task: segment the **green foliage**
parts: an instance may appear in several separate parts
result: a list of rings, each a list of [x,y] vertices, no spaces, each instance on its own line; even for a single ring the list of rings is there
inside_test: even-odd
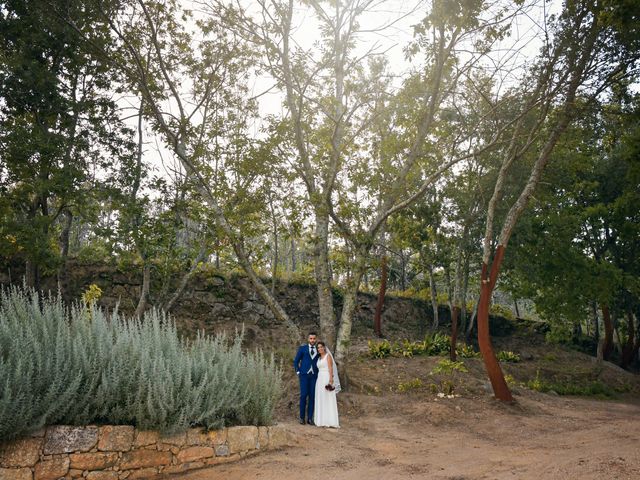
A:
[[[503,317],[509,320],[514,320],[515,317],[512,311],[508,308],[502,305],[498,304],[492,304],[490,308],[490,315]]]
[[[385,358],[392,355],[410,358],[416,355],[420,355],[435,356],[448,354],[450,350],[450,336],[437,332],[433,334],[427,335],[423,341],[413,342],[405,340],[391,344],[388,340],[384,340],[377,342],[371,340],[368,342],[369,350],[369,355],[373,358]]]
[[[141,428],[174,431],[198,425],[213,429],[230,424],[269,424],[272,420],[273,410],[281,392],[281,369],[272,357],[267,359],[261,352],[242,352],[240,334],[229,340],[225,336],[212,337],[200,335],[192,342],[178,338],[174,322],[153,310],[142,321],[124,319],[115,312],[109,315],[92,305],[89,317],[83,305],[76,304],[67,309],[57,297],[43,298],[33,291],[24,292],[14,288],[0,292],[0,435],[0,439],[11,439],[38,429],[46,425],[59,423],[80,425],[95,422],[136,425]]]
[[[102,290],[99,286],[95,284],[91,284],[83,294],[82,297],[83,302],[90,306],[94,304],[100,298],[102,294]]]
[[[502,362],[518,363],[521,360],[520,355],[511,351],[499,351],[496,356],[499,361]]]
[[[464,362],[460,361],[452,361],[448,359],[441,359],[437,364],[431,372],[431,374],[441,374],[450,375],[455,372],[461,372],[465,373],[469,371],[467,369],[464,365]]]
[[[404,393],[408,391],[419,389],[423,387],[423,382],[418,378],[405,382],[401,382],[396,389],[400,392]]]
[[[456,354],[462,358],[477,358],[481,356],[480,352],[475,351],[473,347],[470,345],[463,344],[456,347]]]
[[[528,381],[526,385],[529,389],[541,392],[554,392],[560,395],[595,396],[610,398],[614,398],[620,393],[628,392],[630,388],[627,384],[620,387],[612,387],[598,380],[592,380],[584,383],[564,382],[554,382],[546,381],[541,379],[539,369],[534,379]]]
[[[368,345],[369,349],[369,353],[372,358],[385,358],[391,355],[392,351],[392,347],[389,341],[385,340],[378,342],[376,342],[369,340]]]

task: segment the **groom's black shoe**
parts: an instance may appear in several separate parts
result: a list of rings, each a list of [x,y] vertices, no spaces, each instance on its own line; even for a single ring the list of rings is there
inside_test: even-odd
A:
[[[302,425],[306,424],[305,423],[304,419],[300,418],[299,421],[300,424]]]
[[[310,425],[315,425],[313,421],[314,420],[309,419],[308,421],[307,419],[307,424]]]

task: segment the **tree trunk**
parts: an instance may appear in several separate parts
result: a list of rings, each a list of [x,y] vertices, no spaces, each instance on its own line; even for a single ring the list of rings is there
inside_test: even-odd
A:
[[[460,323],[460,328],[461,332],[465,333],[467,328],[467,317],[468,313],[466,308],[467,304],[468,285],[469,279],[470,255],[466,253],[464,264],[463,280],[461,296],[461,300]]]
[[[171,297],[165,304],[162,309],[169,312],[180,297],[189,281],[193,276],[197,269],[200,262],[203,262],[206,257],[206,249],[204,243],[200,249],[197,256],[192,263],[190,270],[183,276],[175,292]]]
[[[382,337],[381,326],[381,321],[382,309],[383,309],[386,291],[388,273],[387,268],[387,256],[383,254],[381,262],[381,280],[378,298],[376,308],[374,319],[374,332],[378,337]]]
[[[134,314],[134,316],[141,319],[146,307],[149,292],[150,278],[151,270],[149,261],[143,257],[144,266],[143,267],[143,278],[140,298]]]
[[[603,322],[604,326],[605,334],[602,350],[603,360],[609,360],[613,349],[613,326],[608,305],[604,304],[606,305],[602,305]]]
[[[632,311],[627,311],[628,325],[628,334],[627,341],[624,347],[622,355],[621,368],[628,368],[633,358],[634,352],[634,340],[635,328]]]
[[[343,308],[341,313],[337,339],[336,344],[336,353],[335,358],[336,362],[340,363],[344,361],[346,357],[350,343],[353,315],[357,306],[357,295],[360,281],[365,269],[367,257],[365,252],[357,252],[356,262],[352,277],[348,284],[344,294]]]
[[[476,302],[470,319],[468,324],[467,327],[465,338],[465,343],[468,345],[470,342],[477,316],[478,308],[478,302]]]
[[[482,354],[485,367],[492,385],[495,396],[500,400],[505,401],[513,401],[513,398],[505,380],[502,370],[493,349],[490,338],[489,329],[489,306],[492,293],[496,283],[499,271],[504,255],[505,247],[502,245],[498,245],[492,264],[490,275],[489,274],[487,264],[483,261],[481,276],[481,289],[477,315],[478,329],[478,341],[480,350]]]
[[[66,302],[70,302],[70,296],[68,290],[68,258],[70,239],[70,232],[73,219],[73,215],[70,210],[65,209],[63,213],[64,217],[64,222],[60,237],[61,264],[58,270],[58,288]]]
[[[333,303],[333,297],[329,264],[328,240],[329,222],[328,213],[316,212],[316,220],[314,258],[315,274],[316,279],[319,311],[319,320],[321,337],[331,345],[335,345],[336,338],[335,325],[336,320]]]
[[[278,244],[279,240],[278,236],[277,221],[274,207],[272,198],[270,198],[269,203],[272,217],[273,227],[273,237],[274,245],[272,261],[272,280],[271,291],[272,295],[275,295],[275,290],[278,271],[277,273],[279,257]]]
[[[518,303],[516,298],[514,298],[514,304],[516,316],[516,318],[521,318],[518,306]]]
[[[450,357],[451,361],[456,361],[457,357],[456,346],[457,346],[458,324],[458,319],[460,311],[460,307],[454,305],[451,316],[451,324],[452,322],[451,331],[451,336]]]
[[[432,307],[433,311],[433,322],[431,327],[432,331],[436,331],[439,325],[438,301],[437,298],[437,288],[432,263],[428,263],[427,266],[429,277],[429,281]]]

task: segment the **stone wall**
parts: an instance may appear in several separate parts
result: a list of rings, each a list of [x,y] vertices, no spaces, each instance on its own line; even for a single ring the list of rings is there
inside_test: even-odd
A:
[[[283,426],[260,427],[250,426],[233,427],[207,432],[200,429],[191,429],[182,433],[164,436],[155,431],[143,431],[130,426],[50,426],[28,437],[0,445],[0,480],[55,480],[59,479],[114,480],[132,480],[185,471],[236,460],[260,451],[295,445],[295,435]]]

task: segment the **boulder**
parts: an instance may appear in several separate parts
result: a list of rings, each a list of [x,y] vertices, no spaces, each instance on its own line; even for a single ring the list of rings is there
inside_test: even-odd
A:
[[[36,464],[34,479],[37,480],[56,480],[66,475],[69,470],[70,465],[70,461],[68,457],[58,457],[50,460],[42,461]]]
[[[0,480],[33,480],[32,472],[30,468],[0,468]]]
[[[114,471],[95,471],[93,472],[89,472],[86,478],[88,480],[118,480],[118,472]]]
[[[101,470],[115,465],[118,459],[118,455],[115,451],[111,453],[95,452],[72,454],[69,456],[72,469],[89,470]]]
[[[177,459],[178,463],[185,463],[212,457],[216,455],[214,449],[215,448],[203,446],[191,446],[193,447],[188,447],[180,451],[177,455]]]
[[[135,436],[134,447],[141,447],[151,445],[157,443],[160,437],[159,432],[155,431],[137,431]]]
[[[0,446],[0,467],[33,467],[39,459],[40,449],[43,442],[42,438],[26,438],[13,441]]]
[[[122,452],[130,450],[134,439],[134,426],[104,426],[99,428],[98,450],[105,451],[122,451]]]
[[[96,426],[81,427],[67,426],[53,426],[48,428],[45,435],[44,448],[44,454],[48,455],[53,454],[79,452],[86,452],[92,449],[96,445],[98,438],[98,430]]]
[[[258,445],[258,428],[254,426],[242,426],[238,427],[232,427],[228,429],[227,438],[227,443],[229,447],[229,452],[232,454],[256,449]]]
[[[154,467],[168,465],[171,463],[172,453],[169,451],[143,450],[135,450],[123,454],[119,466],[121,470],[134,469],[146,467]]]

